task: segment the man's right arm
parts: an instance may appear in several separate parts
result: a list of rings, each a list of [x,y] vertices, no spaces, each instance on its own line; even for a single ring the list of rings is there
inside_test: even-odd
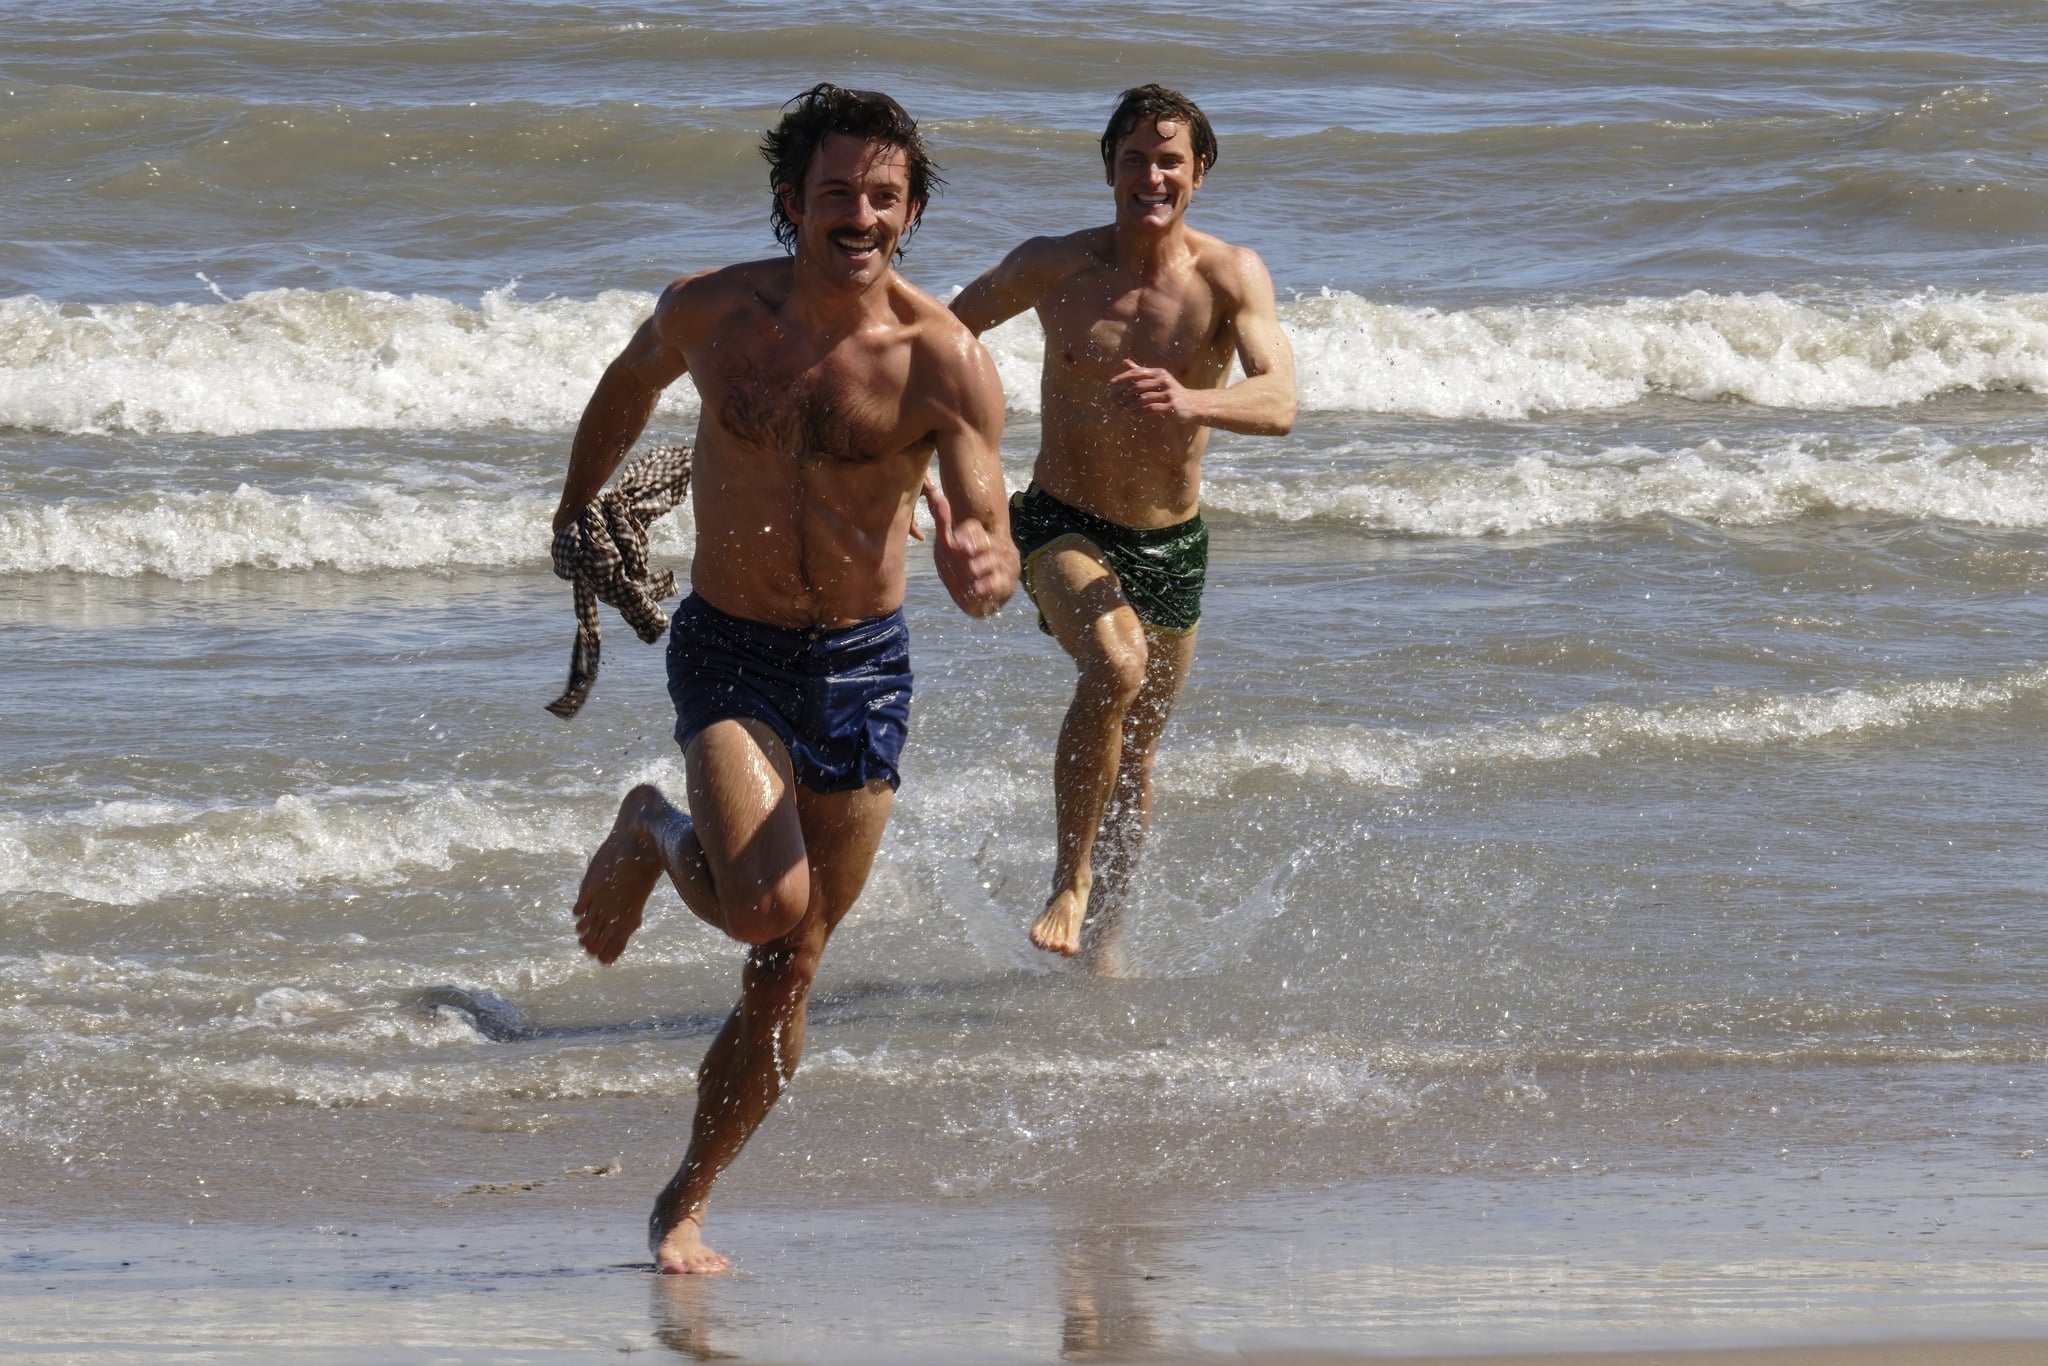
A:
[[[963,289],[948,307],[977,336],[1036,305],[1055,274],[1054,265],[1062,239],[1040,237],[1029,239],[1013,250],[1003,261]]]
[[[597,496],[649,422],[661,391],[687,371],[683,352],[671,339],[681,317],[683,288],[698,276],[677,280],[666,289],[653,312],[602,375],[579,421],[553,529],[559,531]]]
[[[999,453],[1004,414],[1003,391],[993,363],[979,341],[956,327],[955,338],[941,346],[935,371],[941,377],[934,386],[934,449],[939,479],[926,475],[924,491],[935,517],[934,562],[942,583],[962,611],[979,618],[995,613],[1013,594],[1018,582],[1019,556],[1009,531],[1004,479]]]

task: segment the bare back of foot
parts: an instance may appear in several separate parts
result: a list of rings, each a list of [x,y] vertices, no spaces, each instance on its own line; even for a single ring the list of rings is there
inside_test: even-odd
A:
[[[1031,927],[1030,940],[1036,946],[1044,950],[1071,957],[1080,951],[1082,926],[1087,912],[1087,892],[1067,890],[1056,893]]]
[[[701,1236],[701,1217],[687,1215],[658,1238],[651,1238],[651,1248],[657,1272],[665,1275],[680,1274],[714,1274],[728,1270],[730,1263],[726,1257],[705,1245]]]
[[[623,800],[611,832],[592,857],[580,886],[574,912],[578,940],[587,953],[608,965],[618,958],[641,923],[646,900],[665,871],[655,832],[661,819],[677,813],[657,788],[643,784],[632,789]]]

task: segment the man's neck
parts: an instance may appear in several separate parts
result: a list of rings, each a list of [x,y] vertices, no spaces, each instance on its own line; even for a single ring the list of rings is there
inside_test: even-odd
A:
[[[887,314],[887,299],[896,274],[891,268],[864,286],[805,270],[802,260],[793,262],[790,292],[781,309],[788,323],[813,336],[839,338],[852,334],[865,324]]]
[[[1193,254],[1187,226],[1182,218],[1162,230],[1139,228],[1120,222],[1113,226],[1112,247],[1115,263],[1119,268],[1144,279],[1154,279],[1177,267]]]

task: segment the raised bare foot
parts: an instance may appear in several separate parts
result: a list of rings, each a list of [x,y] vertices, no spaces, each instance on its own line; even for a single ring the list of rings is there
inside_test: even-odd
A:
[[[622,801],[612,831],[590,860],[573,910],[578,938],[585,951],[607,965],[618,959],[641,923],[644,904],[665,870],[653,832],[659,818],[676,812],[656,788],[643,784],[632,789]]]
[[[662,1274],[714,1274],[727,1270],[730,1264],[727,1258],[705,1245],[701,1237],[701,1216],[685,1216],[654,1242],[652,1248],[656,1271]]]
[[[1087,892],[1070,890],[1056,893],[1031,927],[1030,940],[1036,947],[1066,956],[1073,956],[1080,951],[1081,929],[1087,910]]]

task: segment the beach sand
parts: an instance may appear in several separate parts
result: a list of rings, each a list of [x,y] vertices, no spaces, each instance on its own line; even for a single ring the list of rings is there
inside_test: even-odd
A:
[[[1745,1210],[1703,1211],[1684,1189],[1570,1190],[1565,1209],[1370,1186],[1199,1198],[959,1200],[807,1207],[757,1191],[715,1213],[712,1240],[734,1257],[734,1272],[715,1278],[655,1277],[639,1240],[652,1175],[598,1163],[460,1185],[397,1202],[385,1191],[347,1200],[329,1189],[262,1211],[214,1178],[123,1222],[96,1199],[47,1192],[33,1221],[0,1220],[0,1347],[41,1360],[368,1362],[726,1359],[784,1362],[1246,1361],[1296,1366],[1334,1362],[1601,1363],[1605,1366],[1995,1366],[2048,1360],[2038,1268],[1874,1255],[1869,1245],[1783,1248],[1777,1258],[1735,1257],[1715,1226],[1735,1227]],[[52,1222],[47,1211],[69,1203],[79,1217]]]
[[[2016,1366],[2048,1360],[2048,1342],[1941,1342],[1837,1345],[1760,1349],[1699,1350],[1672,1349],[1631,1352],[1589,1352],[1533,1355],[1525,1354],[1487,1356],[1376,1358],[1393,1366],[1435,1366],[1440,1363],[1484,1361],[1492,1366],[1674,1366]],[[1307,1366],[1312,1356],[1269,1357],[1270,1366],[1282,1366],[1291,1361]]]

